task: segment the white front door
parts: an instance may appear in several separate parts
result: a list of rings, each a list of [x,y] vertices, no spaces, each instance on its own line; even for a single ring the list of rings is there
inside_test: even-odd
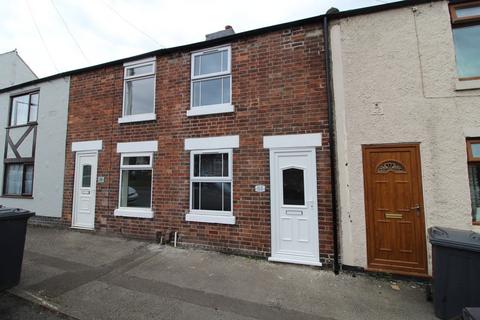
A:
[[[73,206],[72,227],[86,229],[94,229],[95,213],[96,175],[97,177],[97,153],[85,153],[77,152],[76,157],[74,195]]]
[[[313,265],[322,265],[319,261],[318,220],[317,197],[316,158],[314,148],[300,148],[296,149],[270,149],[271,198],[271,225],[272,253],[269,260],[275,261]]]

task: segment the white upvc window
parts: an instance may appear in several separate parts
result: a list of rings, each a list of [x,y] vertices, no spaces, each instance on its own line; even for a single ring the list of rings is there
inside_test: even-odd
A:
[[[232,191],[233,176],[232,171],[232,149],[219,149],[217,150],[204,150],[191,152],[190,184],[190,213],[194,215],[217,216],[228,218],[224,221],[232,221],[233,213],[232,208],[233,204]],[[211,221],[221,223],[222,219],[219,221]]]
[[[153,218],[152,203],[152,172],[153,152],[131,153],[121,153],[120,174],[119,199],[118,209],[115,210],[115,216],[137,217],[144,218]]]
[[[120,123],[155,120],[155,71],[156,67],[155,58],[151,58],[124,64],[124,81],[123,104],[123,110],[122,117],[117,120]]]
[[[228,136],[193,138],[185,139],[185,150],[190,151],[190,209],[188,214],[186,214],[186,221],[227,224],[235,224],[235,218],[233,214],[233,149],[239,147],[239,135]]]
[[[231,101],[232,90],[231,89],[232,80],[231,73],[231,46],[213,48],[199,52],[192,53],[191,62],[191,107],[186,115],[190,116],[230,112],[234,111]]]

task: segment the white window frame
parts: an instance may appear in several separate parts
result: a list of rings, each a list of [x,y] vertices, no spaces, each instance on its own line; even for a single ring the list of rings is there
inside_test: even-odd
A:
[[[234,107],[232,104],[232,78],[231,65],[232,61],[231,52],[231,46],[223,46],[211,48],[204,50],[191,53],[191,71],[190,110],[187,111],[187,116],[195,116],[213,114],[223,113],[234,112]],[[212,79],[221,78],[228,75],[230,76],[230,96],[229,103],[224,103],[212,105],[199,106],[193,107],[194,94],[194,83],[203,80],[207,80]],[[218,72],[200,75],[194,75],[195,65],[195,57],[203,55],[214,52],[227,50],[228,63],[227,61],[227,70],[225,71]]]
[[[156,61],[155,57],[153,57],[137,61],[129,62],[124,64],[124,71],[122,107],[122,117],[118,118],[118,123],[127,123],[134,122],[155,120],[156,118],[155,108],[156,102]],[[154,85],[153,88],[153,108],[152,112],[148,113],[139,114],[133,115],[125,115],[126,107],[126,85],[128,81],[135,80],[140,80],[148,78],[153,78]],[[134,68],[150,65],[153,66],[152,67],[152,71],[147,73],[142,74],[133,76],[128,76],[127,74],[129,69]]]
[[[152,169],[153,153],[149,152],[143,152],[141,153],[122,153],[121,155],[121,159],[120,168],[123,169]],[[144,164],[140,165],[124,165],[123,162],[124,158],[129,158],[131,157],[149,157],[149,164],[147,165]]]
[[[125,152],[121,153],[120,162],[119,190],[118,203],[118,208],[114,212],[114,216],[132,217],[143,218],[153,218],[152,201],[153,203],[153,152]],[[123,170],[152,170],[151,179],[151,198],[150,207],[148,208],[121,207],[122,177]],[[123,159],[127,157],[144,157],[147,156],[150,158],[150,165],[123,165]]]
[[[192,150],[190,153],[190,181],[189,212],[186,216],[186,221],[191,221],[212,223],[235,224],[235,218],[233,215],[233,149],[206,149],[204,150]],[[230,183],[231,193],[230,197],[231,202],[229,211],[206,210],[198,209],[193,209],[193,182],[226,182]],[[194,177],[194,161],[195,155],[200,155],[203,154],[228,154],[228,177]],[[223,189],[222,191],[222,206],[223,204]]]

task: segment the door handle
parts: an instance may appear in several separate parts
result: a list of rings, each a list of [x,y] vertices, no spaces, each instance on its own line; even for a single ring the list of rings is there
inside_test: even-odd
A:
[[[417,204],[413,207],[411,207],[411,210],[415,210],[416,211],[416,215],[418,216],[420,215],[420,211],[421,207],[419,204]]]
[[[312,209],[314,208],[314,201],[312,200],[308,201],[307,202],[307,206]]]

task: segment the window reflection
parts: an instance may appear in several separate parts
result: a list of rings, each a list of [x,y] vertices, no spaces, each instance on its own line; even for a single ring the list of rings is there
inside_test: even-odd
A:
[[[283,180],[283,203],[286,205],[305,205],[304,186],[304,171],[300,169],[291,168],[293,169],[284,169],[282,174]]]
[[[456,58],[458,74],[460,78],[468,78],[480,76],[480,25],[454,28],[453,31],[456,53]]]

